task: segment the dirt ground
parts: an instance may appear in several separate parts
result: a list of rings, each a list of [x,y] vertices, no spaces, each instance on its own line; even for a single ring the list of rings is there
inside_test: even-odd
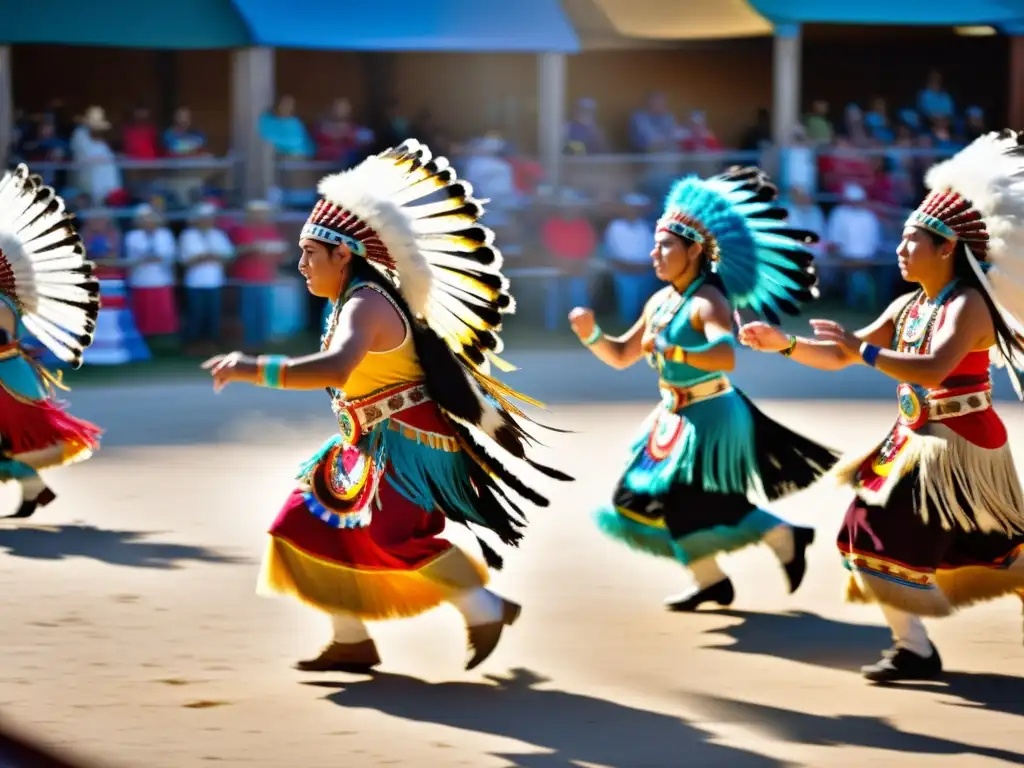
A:
[[[554,504],[535,513],[523,548],[506,553],[506,570],[496,576],[495,588],[524,605],[522,617],[485,666],[464,673],[465,633],[450,607],[413,620],[373,626],[385,663],[377,676],[296,673],[289,664],[318,650],[329,634],[324,618],[287,601],[258,599],[253,592],[266,527],[291,487],[293,470],[332,430],[324,396],[231,390],[220,396],[178,386],[76,392],[76,412],[101,422],[108,432],[104,451],[87,464],[49,473],[60,498],[29,523],[0,522],[0,609],[4,618],[0,711],[3,718],[101,765],[182,768],[207,765],[324,768],[386,765],[557,768],[568,766],[867,766],[986,766],[1024,764],[1024,652],[1020,601],[995,601],[929,625],[949,671],[945,682],[893,688],[870,687],[855,670],[875,660],[889,639],[876,610],[841,603],[844,574],[832,542],[845,502],[844,491],[823,484],[777,505],[783,516],[819,529],[806,581],[796,596],[785,595],[783,575],[764,548],[747,549],[724,560],[739,597],[731,610],[677,616],[663,611],[662,597],[687,585],[681,571],[604,539],[589,522],[589,511],[604,500],[619,470],[623,450],[648,406],[640,403],[564,405],[550,419],[578,433],[550,436],[551,458],[580,479],[572,485],[546,484]],[[770,402],[763,408],[792,426],[843,449],[861,448],[883,433],[894,416],[894,403]],[[1018,405],[1002,407],[1012,433],[1024,441],[1024,418]],[[14,488],[1,488],[0,506],[14,508]],[[451,538],[472,545],[460,529]]]

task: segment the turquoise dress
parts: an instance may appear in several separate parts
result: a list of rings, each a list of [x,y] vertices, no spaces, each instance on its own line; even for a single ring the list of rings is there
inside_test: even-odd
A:
[[[651,298],[645,311],[649,332],[656,336],[656,350],[648,360],[659,372],[662,400],[646,421],[631,449],[627,466],[610,503],[596,512],[597,525],[607,534],[639,550],[687,564],[718,553],[734,550],[760,541],[766,532],[783,521],[751,502],[752,497],[775,499],[811,484],[834,464],[838,454],[793,432],[768,418],[722,373],[705,371],[665,358],[664,349],[669,345],[691,350],[710,347],[707,337],[693,326],[693,294],[701,283],[697,282],[682,295],[669,286]],[[731,336],[716,342],[735,344]]]
[[[23,480],[35,476],[38,470],[82,460],[89,457],[98,446],[99,429],[89,422],[72,417],[54,400],[52,386],[57,380],[25,352],[21,344],[26,331],[16,304],[6,295],[0,294],[0,302],[17,317],[13,340],[3,333],[0,342],[0,482]],[[44,464],[31,467],[19,460],[16,456],[50,448],[59,444],[64,449]]]

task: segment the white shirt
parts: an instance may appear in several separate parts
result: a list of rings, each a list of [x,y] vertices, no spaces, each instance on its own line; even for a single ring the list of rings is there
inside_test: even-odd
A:
[[[226,234],[222,230],[215,228],[204,230],[189,228],[182,232],[179,243],[181,260],[186,269],[184,283],[187,288],[222,288],[225,281],[224,265],[234,254],[234,248]],[[201,256],[211,254],[219,257],[219,261],[208,261],[191,265],[191,261]]]
[[[77,183],[92,199],[95,204],[102,204],[109,195],[122,187],[121,173],[116,164],[116,157],[107,143],[101,139],[94,138],[84,126],[79,126],[72,135],[70,144],[74,163],[83,165],[77,172]]]
[[[805,205],[794,205],[788,209],[788,225],[795,229],[807,230],[817,234],[822,241],[825,239],[826,225],[824,214],[818,205],[812,203]],[[824,242],[821,242],[807,246],[816,255],[823,251]]]
[[[850,206],[842,204],[833,209],[828,219],[827,232],[827,240],[837,246],[842,257],[850,259],[870,260],[878,255],[881,243],[881,227],[876,214],[867,208]]]
[[[620,218],[614,220],[609,224],[605,234],[604,243],[608,257],[617,261],[635,264],[650,263],[654,232],[649,222],[642,219],[630,220]]]
[[[132,268],[128,280],[129,285],[134,288],[153,288],[173,286],[175,282],[173,268],[176,252],[176,243],[172,232],[165,226],[152,231],[134,229],[128,232],[125,238],[125,257],[129,265],[145,258],[159,257],[162,262],[140,265]]]

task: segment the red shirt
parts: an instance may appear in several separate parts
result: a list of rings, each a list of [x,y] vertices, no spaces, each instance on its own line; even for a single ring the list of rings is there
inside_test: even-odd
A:
[[[231,233],[231,239],[241,253],[232,265],[231,272],[232,277],[244,282],[254,284],[271,284],[275,282],[277,269],[275,260],[268,255],[264,256],[252,250],[245,252],[245,248],[262,242],[280,243],[284,240],[275,224],[269,223],[257,225],[251,224],[242,224],[234,228]]]
[[[158,158],[159,154],[158,147],[158,133],[155,125],[148,123],[135,123],[123,127],[123,152],[129,158],[139,160],[152,160]]]
[[[579,218],[571,220],[554,217],[546,221],[542,227],[541,238],[545,249],[553,256],[558,259],[580,261],[588,259],[593,253],[597,246],[597,238],[595,230],[585,218]]]

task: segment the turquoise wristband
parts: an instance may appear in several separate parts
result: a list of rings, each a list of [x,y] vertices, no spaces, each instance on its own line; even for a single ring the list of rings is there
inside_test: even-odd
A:
[[[263,387],[282,389],[285,385],[285,378],[284,374],[288,358],[282,355],[267,355],[258,357],[258,383]]]
[[[591,346],[599,341],[603,335],[603,332],[599,326],[595,325],[594,329],[588,338],[583,340],[583,343],[587,346]]]
[[[878,346],[866,342],[861,345],[860,354],[866,364],[872,367],[876,367],[877,359],[881,350]]]

